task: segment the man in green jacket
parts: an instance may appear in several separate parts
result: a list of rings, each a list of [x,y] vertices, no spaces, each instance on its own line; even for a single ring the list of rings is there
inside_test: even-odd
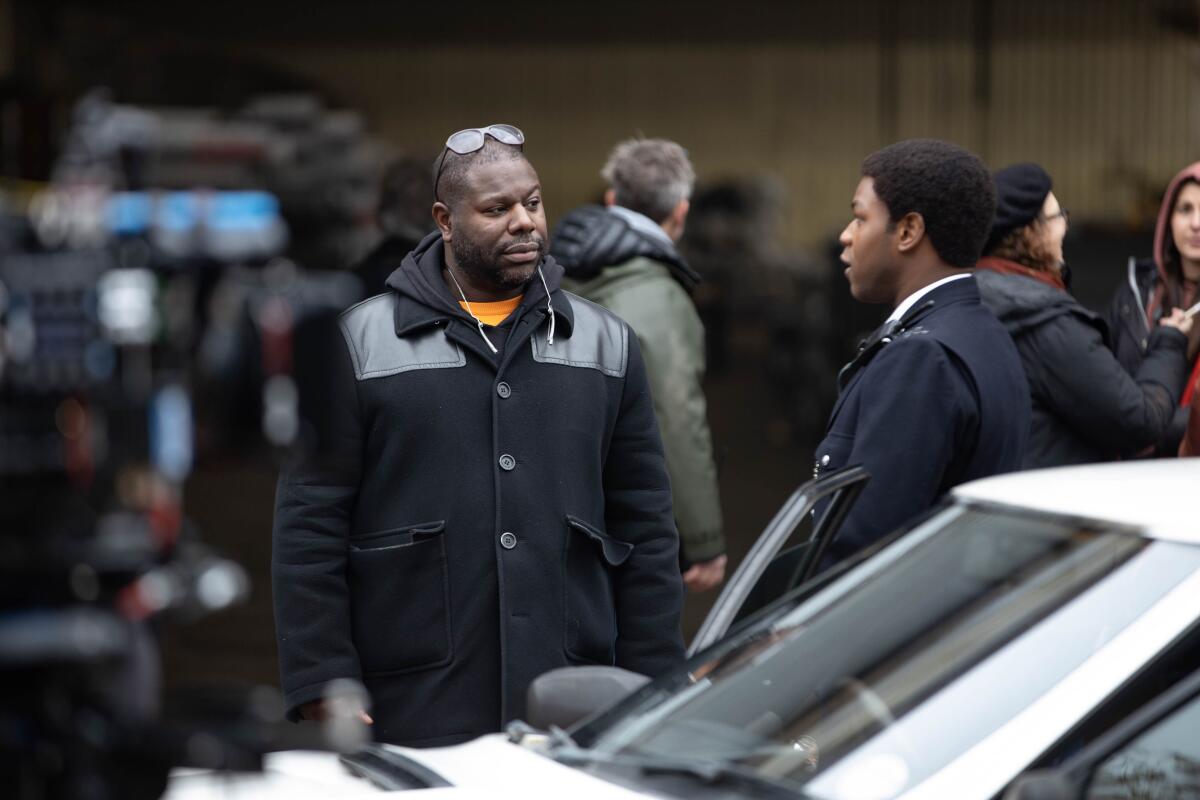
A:
[[[705,399],[701,385],[705,369],[704,328],[689,294],[700,279],[675,249],[684,229],[695,176],[685,150],[675,142],[658,139],[638,139],[622,142],[614,149],[601,173],[608,184],[604,206],[586,206],[572,211],[561,220],[552,237],[551,252],[567,271],[563,286],[607,308],[629,323],[638,337],[645,359],[672,486],[674,508],[681,541],[683,580],[691,591],[704,591],[722,583],[726,562],[721,511]]]

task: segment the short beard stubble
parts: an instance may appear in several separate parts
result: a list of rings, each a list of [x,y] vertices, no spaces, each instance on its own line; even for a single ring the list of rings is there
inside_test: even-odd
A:
[[[451,239],[450,244],[458,268],[476,285],[491,285],[504,290],[521,288],[531,279],[544,256],[545,242],[538,236],[531,234],[504,245],[533,242],[539,246],[539,256],[537,260],[525,265],[503,266],[502,261],[503,249],[499,248],[495,251],[489,254],[474,242],[457,237]]]

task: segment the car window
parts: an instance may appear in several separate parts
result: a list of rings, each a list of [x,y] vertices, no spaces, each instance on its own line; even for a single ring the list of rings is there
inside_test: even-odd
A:
[[[1200,797],[1200,698],[1186,705],[1105,760],[1097,769],[1086,793],[1087,800],[1111,800],[1115,798],[1154,798],[1158,800],[1169,800]]]
[[[581,735],[602,751],[647,756],[689,756],[753,767],[767,777],[803,782],[815,797],[844,797],[859,792],[854,782],[866,776],[885,776],[892,794],[918,784],[977,744],[1072,672],[1200,566],[1200,547],[1150,541],[1126,532],[1045,516],[982,508],[952,508],[940,514],[797,605],[749,627],[732,643],[703,652],[689,662],[687,680],[665,681],[621,707]]]
[[[795,491],[778,511],[722,590],[689,647],[689,655],[704,649],[723,637],[735,623],[740,623],[787,594],[815,574],[823,553],[869,478],[869,474],[861,466],[851,466],[806,483]],[[814,512],[814,503],[822,510]]]

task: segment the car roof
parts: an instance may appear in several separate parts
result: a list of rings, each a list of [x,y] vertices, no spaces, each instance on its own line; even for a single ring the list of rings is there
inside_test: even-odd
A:
[[[961,500],[985,502],[1136,527],[1150,537],[1200,544],[1200,503],[1195,499],[1200,492],[1200,459],[1160,459],[1033,470],[991,477],[964,484],[953,490],[952,495]]]

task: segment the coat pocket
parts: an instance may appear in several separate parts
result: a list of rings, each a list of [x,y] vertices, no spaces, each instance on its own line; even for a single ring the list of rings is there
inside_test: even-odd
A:
[[[598,528],[568,514],[564,558],[565,651],[568,657],[585,662],[610,665],[614,663],[617,632],[614,586],[614,571],[626,562],[634,549],[631,544],[614,539]]]
[[[350,545],[348,575],[352,604],[352,634],[364,675],[415,671],[448,663],[452,657],[452,638],[448,570],[444,538],[444,520],[402,527],[352,538]]]

